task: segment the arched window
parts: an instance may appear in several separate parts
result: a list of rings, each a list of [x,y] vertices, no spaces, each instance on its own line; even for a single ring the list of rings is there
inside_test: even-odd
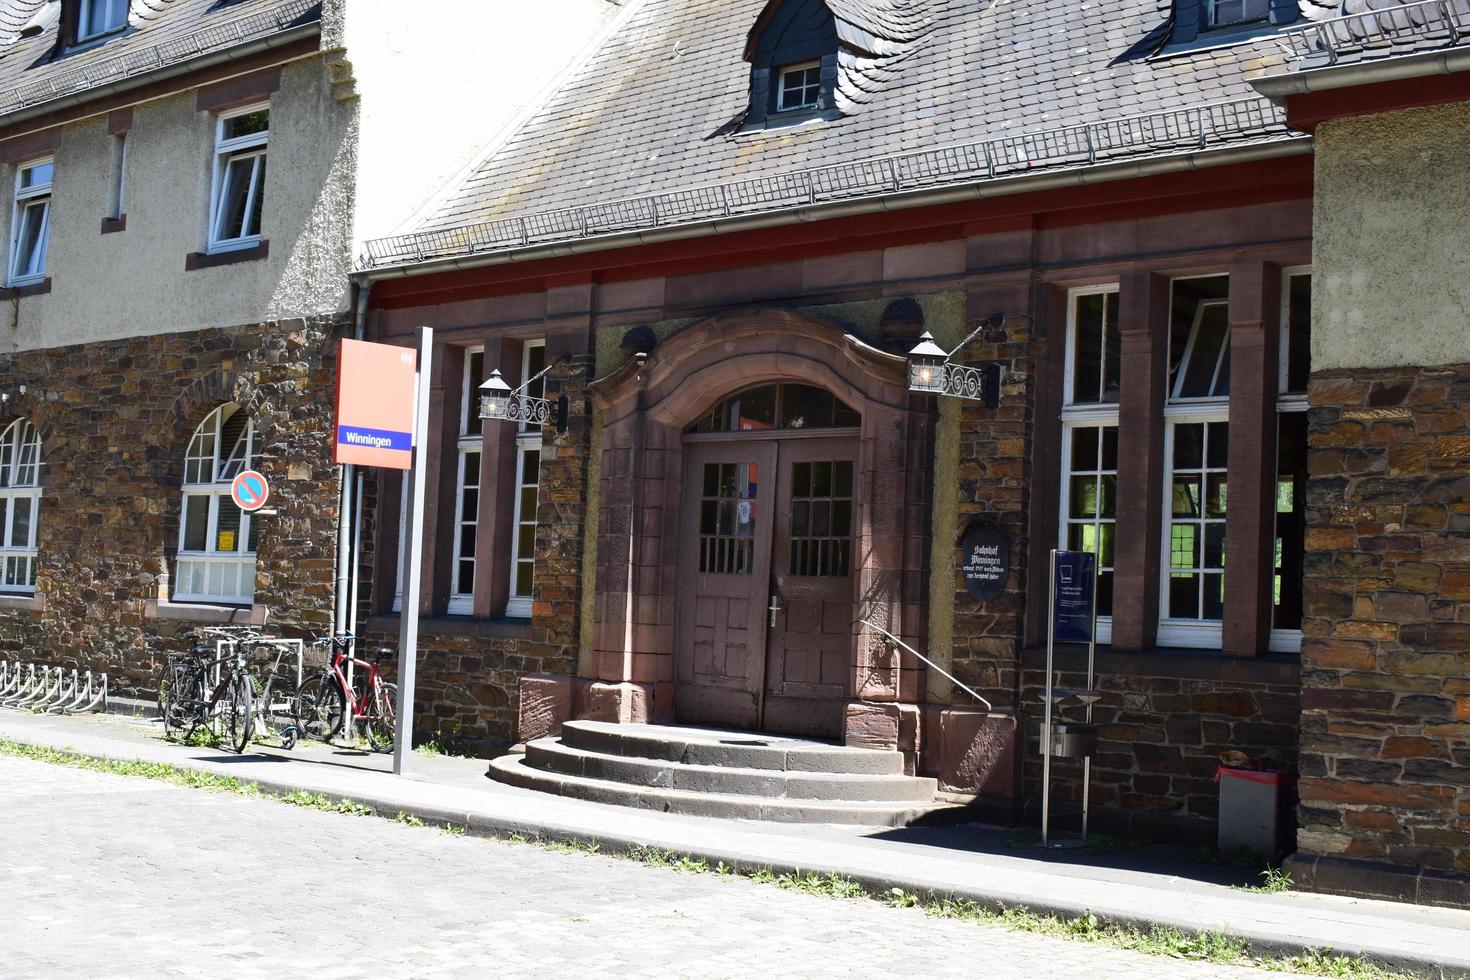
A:
[[[31,422],[23,418],[11,422],[0,435],[0,592],[30,592],[34,591],[41,494],[40,482],[41,450],[39,435]]]
[[[243,470],[258,468],[260,450],[257,434],[247,412],[231,402],[211,412],[193,434],[186,453],[177,569],[173,599],[248,605],[254,594],[256,533],[251,516],[239,510],[230,497],[232,479]]]
[[[703,433],[787,429],[845,428],[859,426],[861,419],[857,412],[826,390],[805,384],[783,383],[764,385],[745,389],[720,401],[684,430],[688,433]]]

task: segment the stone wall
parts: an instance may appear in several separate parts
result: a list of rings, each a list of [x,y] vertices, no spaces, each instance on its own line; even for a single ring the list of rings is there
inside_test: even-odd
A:
[[[1306,566],[1301,749],[1301,852],[1406,867],[1470,872],[1470,558],[1470,364],[1454,366],[1321,372],[1311,380],[1310,480]]]
[[[952,658],[954,675],[1001,707],[1014,706],[1019,683],[1019,655],[1024,634],[1029,540],[1030,466],[1033,431],[1033,326],[1027,317],[1008,321],[1005,341],[992,343],[978,337],[964,352],[972,364],[999,359],[1006,367],[998,407],[991,409],[976,401],[964,401],[959,428],[957,525],[949,536],[952,545],[972,519],[994,520],[1008,535],[1011,547],[1011,574],[1003,594],[982,604],[969,596],[957,571],[952,579],[955,592]],[[982,303],[972,303],[971,319],[977,323],[995,303],[992,294]],[[969,696],[954,690],[950,696],[954,704],[969,705]],[[1006,309],[1024,309],[1025,287]]]
[[[263,452],[261,468],[271,483],[273,516],[260,515],[255,602],[273,632],[299,637],[328,631],[332,606],[338,472],[331,459],[331,403],[320,393],[332,390],[337,337],[333,320],[290,320],[243,328],[218,329],[0,355],[0,389],[10,394],[3,421],[22,415],[35,421],[42,438],[43,469],[37,586],[44,608],[0,610],[0,654],[108,672],[112,693],[150,697],[163,653],[186,645],[182,633],[199,621],[158,617],[158,605],[168,606],[168,582],[177,549],[185,450],[195,428],[213,408],[233,400],[246,408],[256,423]],[[188,607],[164,612],[191,617]]]
[[[1186,651],[1143,655],[1101,654],[1095,687],[1105,695],[1094,707],[1093,721],[1099,725],[1099,746],[1092,762],[1090,803],[1096,808],[1132,814],[1127,819],[1103,812],[1100,829],[1134,832],[1154,839],[1187,836],[1212,847],[1219,792],[1215,779],[1222,750],[1240,750],[1269,768],[1289,769],[1295,766],[1299,704],[1294,663],[1213,663],[1206,669],[1217,677],[1203,677],[1195,665],[1204,658]],[[1039,654],[1029,655],[1023,677],[1023,696],[1028,724],[1024,776],[1027,799],[1040,801],[1042,772],[1040,741],[1044,661]],[[1086,689],[1085,656],[1071,651],[1059,655],[1058,687]],[[1080,798],[1080,767],[1059,761],[1053,765],[1053,792],[1065,800]],[[1060,715],[1072,721],[1083,718],[1081,708],[1071,707]],[[1150,668],[1138,662],[1146,658],[1155,661]],[[1126,660],[1127,670],[1116,670]]]

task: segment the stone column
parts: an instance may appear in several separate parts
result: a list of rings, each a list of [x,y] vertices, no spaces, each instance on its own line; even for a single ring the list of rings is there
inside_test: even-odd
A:
[[[1230,394],[1227,514],[1225,556],[1225,597],[1221,647],[1226,654],[1252,657],[1267,650],[1273,607],[1271,555],[1275,528],[1274,489],[1275,485],[1277,357],[1279,346],[1279,271],[1273,266],[1257,261],[1235,263],[1230,267],[1229,296],[1231,390]]]
[[[1120,283],[1121,387],[1119,410],[1117,536],[1115,550],[1112,646],[1121,650],[1137,650],[1151,647],[1155,642],[1159,612],[1159,562],[1163,466],[1163,409],[1166,385],[1170,287],[1168,278],[1145,270],[1125,275]]]

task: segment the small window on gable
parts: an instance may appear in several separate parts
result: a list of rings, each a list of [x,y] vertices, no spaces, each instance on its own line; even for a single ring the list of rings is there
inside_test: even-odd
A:
[[[7,281],[11,286],[40,282],[45,277],[46,255],[49,236],[49,222],[54,166],[50,158],[21,166],[17,171],[11,238],[11,254]]]
[[[1206,0],[1208,15],[1208,27],[1220,27],[1267,20],[1270,13],[1270,0]]]
[[[813,108],[818,105],[821,89],[821,71],[820,62],[813,61],[782,67],[779,71],[777,98],[777,111],[784,112]]]
[[[85,43],[122,29],[126,26],[130,0],[78,0],[75,27],[75,42],[79,44]]]
[[[269,134],[269,107],[261,104],[220,117],[217,124],[209,245],[211,252],[250,247],[260,242]]]

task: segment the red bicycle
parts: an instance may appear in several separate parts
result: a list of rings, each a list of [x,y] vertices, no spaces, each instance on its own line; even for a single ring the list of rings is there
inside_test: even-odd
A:
[[[346,717],[362,723],[370,746],[377,752],[391,752],[394,746],[396,727],[396,685],[384,681],[378,664],[384,650],[378,651],[372,663],[353,657],[354,636],[343,633],[319,640],[318,645],[331,645],[328,661],[320,671],[304,679],[296,693],[296,721],[300,734],[327,743],[341,733]],[[349,684],[345,668],[350,664],[353,668],[353,682]]]

